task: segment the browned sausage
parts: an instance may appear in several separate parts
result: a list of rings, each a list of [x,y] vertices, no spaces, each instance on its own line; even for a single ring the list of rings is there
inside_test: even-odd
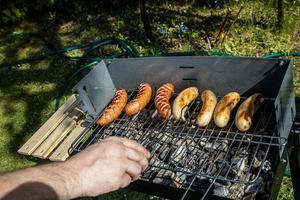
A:
[[[217,126],[221,128],[225,127],[227,124],[229,122],[232,109],[235,107],[240,100],[240,95],[236,92],[231,92],[227,94],[217,103],[214,113],[214,121]]]
[[[255,94],[254,94],[245,100],[239,107],[237,111],[235,119],[235,123],[237,127],[240,131],[248,131],[252,124],[252,118],[255,113],[261,105],[264,100],[262,95],[261,93],[257,93]]]
[[[176,120],[180,120],[185,121],[185,118],[186,112],[188,108],[187,106],[198,97],[198,89],[195,87],[189,87],[179,93],[179,94],[175,99],[173,103],[172,110],[173,115]]]
[[[147,83],[141,83],[138,88],[138,93],[136,97],[132,100],[125,106],[125,110],[126,114],[130,116],[135,114],[139,112],[143,109],[144,109],[151,99],[152,91],[151,86]]]
[[[171,83],[167,83],[163,85],[157,90],[157,92],[155,98],[155,104],[158,111],[160,115],[163,119],[165,119],[169,117],[171,113],[171,108],[170,103],[169,101],[174,91],[174,85]]]
[[[204,90],[201,95],[201,99],[203,103],[202,107],[198,115],[197,120],[197,125],[201,127],[206,126],[209,124],[212,118],[215,107],[217,103],[217,99],[214,93],[210,90]]]
[[[122,111],[125,106],[127,102],[127,94],[125,89],[121,89],[117,91],[116,91],[115,95],[112,101],[109,105],[103,112],[99,119],[95,122],[99,125],[104,126],[109,124],[119,117],[119,116],[122,112]]]

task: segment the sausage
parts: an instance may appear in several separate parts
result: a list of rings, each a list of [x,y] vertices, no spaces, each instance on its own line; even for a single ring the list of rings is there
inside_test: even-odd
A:
[[[127,102],[128,97],[125,89],[121,89],[117,91],[116,91],[115,95],[112,101],[109,105],[103,112],[101,116],[96,122],[99,125],[104,126],[109,124],[119,117],[121,113]]]
[[[151,98],[152,92],[151,86],[147,83],[141,83],[138,88],[138,93],[136,97],[128,103],[125,107],[125,111],[127,115],[131,116],[136,114],[146,107],[146,105],[150,102]]]
[[[230,115],[232,110],[237,104],[240,100],[240,95],[236,92],[231,92],[227,94],[217,103],[214,113],[214,121],[217,126],[221,128],[225,127],[229,121],[230,119]]]
[[[252,124],[252,118],[257,110],[258,110],[264,100],[263,97],[264,96],[260,93],[256,93],[246,99],[239,107],[236,114],[235,121],[236,127],[241,131],[245,131],[249,130]]]
[[[178,96],[175,99],[173,103],[172,110],[173,115],[176,120],[181,120],[185,121],[185,114],[189,104],[198,97],[199,93],[198,94],[198,89],[195,87],[189,87],[180,92]]]
[[[174,85],[171,83],[167,83],[163,85],[157,90],[155,98],[155,105],[158,111],[158,112],[163,119],[165,119],[169,117],[171,113],[171,108],[169,100],[174,92]]]
[[[202,92],[201,97],[203,104],[199,113],[197,117],[197,122],[196,120],[197,125],[201,127],[206,126],[210,123],[211,120],[217,103],[217,99],[214,93],[210,90],[206,90]]]

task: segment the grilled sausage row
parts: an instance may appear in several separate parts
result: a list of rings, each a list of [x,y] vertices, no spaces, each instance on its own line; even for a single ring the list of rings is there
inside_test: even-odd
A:
[[[240,100],[240,95],[236,92],[231,92],[227,94],[218,102],[214,93],[209,90],[204,90],[201,95],[201,99],[203,103],[197,118],[196,122],[199,127],[207,126],[213,118],[216,125],[221,128],[225,127],[230,120],[231,112],[236,106]],[[98,125],[104,126],[109,124],[117,118],[118,118],[124,108],[126,114],[130,116],[135,115],[145,108],[150,101],[151,100],[152,92],[151,86],[147,83],[141,83],[138,88],[138,94],[127,104],[127,94],[125,90],[121,89],[116,92],[115,96],[110,104],[103,112],[99,119],[96,121]],[[198,97],[199,93],[197,87],[191,87],[187,88],[178,94],[173,103],[171,108],[170,100],[175,88],[172,83],[166,83],[157,90],[154,101],[156,107],[159,114],[163,119],[167,119],[173,112],[173,117],[177,120],[185,121],[185,117],[188,105]],[[258,93],[246,99],[240,106],[237,111],[235,119],[235,123],[238,129],[242,131],[247,131],[251,126],[253,116],[260,106],[263,101],[262,94]]]
[[[152,92],[151,86],[147,83],[141,83],[138,88],[138,92],[134,99],[127,103],[128,97],[125,89],[121,89],[117,91],[116,92],[114,97],[112,101],[109,105],[103,112],[99,119],[95,122],[99,125],[104,126],[109,124],[120,116],[124,108],[127,115],[131,116],[136,114],[146,107],[146,105],[150,102],[151,98]]]
[[[240,100],[240,95],[236,92],[231,92],[227,94],[218,102],[216,97],[214,93],[210,90],[204,90],[201,95],[201,99],[203,103],[200,111],[197,117],[196,122],[198,126],[203,127],[208,125],[213,118],[215,123],[218,127],[222,128],[226,126],[230,120],[231,112],[236,106]],[[256,93],[245,100],[239,107],[236,114],[235,119],[235,123],[237,128],[241,131],[245,131],[249,130],[252,124],[252,119],[255,113],[259,108],[264,100],[261,93]],[[188,104],[198,97],[198,91],[195,87],[191,87],[184,90],[178,95],[174,101],[172,109],[173,115],[176,120],[185,120],[184,114],[185,115]]]

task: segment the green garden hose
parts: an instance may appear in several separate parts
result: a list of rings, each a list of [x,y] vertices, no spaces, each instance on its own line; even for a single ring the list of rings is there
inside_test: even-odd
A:
[[[118,38],[105,38],[107,39],[98,40],[90,43],[84,44],[78,44],[69,46],[64,48],[58,49],[43,53],[40,55],[32,57],[6,63],[0,64],[0,68],[8,68],[13,67],[18,65],[32,62],[45,59],[51,57],[55,55],[64,55],[64,57],[71,59],[77,59],[85,61],[86,60],[93,62],[88,63],[77,69],[69,76],[60,89],[55,99],[55,111],[59,108],[61,98],[68,86],[71,81],[80,74],[83,70],[88,69],[92,67],[99,62],[103,58],[97,57],[90,57],[89,54],[94,50],[102,47],[108,45],[118,45],[123,52],[119,53],[114,53],[110,56],[105,58],[115,58],[124,56],[131,57],[138,57],[139,53],[133,45],[126,41],[122,40]],[[13,37],[16,38],[21,38],[25,36],[31,36],[36,37],[46,43],[48,42],[41,38],[38,34],[29,32],[13,32],[1,40],[0,39],[0,43],[4,41]],[[83,48],[87,48],[83,56],[69,56],[62,54],[73,50],[81,49]]]
[[[268,54],[264,55],[263,58],[277,58],[285,56],[300,56],[300,52],[278,52],[280,53],[276,53]]]
[[[66,80],[58,94],[56,100],[55,108],[58,109],[59,105],[60,99],[67,87],[70,81],[76,77],[79,73],[85,69],[89,69],[93,66],[104,58],[96,57],[90,57],[89,54],[94,50],[102,47],[108,45],[117,45],[126,53],[117,54],[113,54],[108,58],[115,58],[123,56],[132,57],[139,57],[139,53],[133,45],[126,41],[122,40],[118,38],[105,38],[107,39],[97,40],[93,42],[85,44],[77,44],[43,53],[37,56],[24,59],[1,64],[0,68],[7,68],[16,66],[22,64],[29,63],[34,61],[41,60],[51,57],[55,55],[63,55],[70,59],[88,60],[93,62],[91,62],[78,69]],[[164,53],[160,53],[154,56],[194,56],[198,55],[203,56],[235,56],[227,52],[214,50],[212,51],[194,51],[186,52]],[[0,43],[12,37],[17,38],[21,38],[25,36],[31,36],[36,37],[47,43],[47,41],[45,40],[36,33],[30,32],[13,32],[0,40]],[[276,58],[284,56],[300,56],[300,52],[282,52],[269,54],[262,56],[265,58]],[[83,48],[87,48],[85,54],[82,56],[69,56],[62,54],[64,53]]]
[[[127,41],[116,38],[105,38],[107,39],[97,40],[93,42],[85,44],[78,44],[59,49],[55,49],[51,51],[43,53],[37,56],[24,59],[1,64],[0,68],[10,68],[22,64],[29,63],[34,61],[41,60],[51,57],[55,55],[62,55],[70,59],[76,59],[84,61],[92,61],[89,63],[84,65],[73,72],[65,81],[63,85],[60,89],[55,99],[55,111],[59,108],[61,98],[68,87],[69,83],[75,78],[83,71],[91,68],[98,63],[104,58],[98,57],[91,57],[90,55],[94,50],[102,47],[108,45],[118,45],[122,51],[121,53],[115,53],[105,58],[109,58],[128,57],[139,57],[139,53],[135,47]],[[212,51],[196,51],[186,52],[164,53],[160,53],[153,56],[218,56],[235,56],[227,52],[214,50]],[[39,38],[47,44],[47,41],[45,40],[36,33],[26,32],[14,32],[1,39],[0,38],[0,43],[12,37],[17,38],[21,38],[25,36],[33,36]],[[281,52],[277,53],[268,54],[261,57],[265,58],[277,58],[285,56],[300,56],[300,52]],[[63,53],[65,53],[73,50],[87,48],[83,56],[68,56]],[[291,177],[291,173],[289,169],[286,169],[285,176]]]
[[[86,48],[88,48],[87,49],[86,53],[82,56],[73,56],[75,57],[64,55],[64,56],[70,59],[94,60],[100,58],[92,58],[86,57],[89,53],[95,49],[102,47],[106,45],[117,45],[121,48],[120,49],[126,52],[127,52],[129,57],[138,57],[139,55],[138,51],[137,50],[133,45],[126,41],[116,38],[105,38],[107,39],[98,40],[90,43],[84,44],[78,44],[69,46],[64,48],[58,49],[43,53],[37,56],[27,58],[19,60],[1,64],[0,68],[8,68],[16,66],[22,64],[29,63],[35,61],[42,60],[51,57],[55,55],[62,55],[67,52],[79,49]],[[37,34],[31,33],[33,34],[25,33],[25,36],[29,35],[31,36],[35,36],[40,39],[42,40]],[[21,33],[17,34],[12,34],[9,36],[14,37],[21,37]],[[8,38],[7,36],[6,39]]]

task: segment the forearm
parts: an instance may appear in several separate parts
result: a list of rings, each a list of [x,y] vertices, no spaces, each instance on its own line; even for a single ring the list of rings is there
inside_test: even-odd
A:
[[[146,149],[137,142],[123,138],[111,137],[103,140],[99,143],[93,144],[83,151],[64,162],[45,165],[24,169],[19,171],[0,175],[0,199],[28,199],[32,200],[47,199],[71,199],[83,196],[96,196],[116,190],[127,186],[133,181],[137,180],[141,174],[147,167],[150,154]]]
[[[76,184],[77,184],[72,169],[67,166],[66,163],[54,163],[52,164],[44,165],[28,168],[23,170],[5,174],[0,176],[0,199],[4,198],[9,199],[66,199],[73,198],[77,196],[76,191],[73,191]]]

